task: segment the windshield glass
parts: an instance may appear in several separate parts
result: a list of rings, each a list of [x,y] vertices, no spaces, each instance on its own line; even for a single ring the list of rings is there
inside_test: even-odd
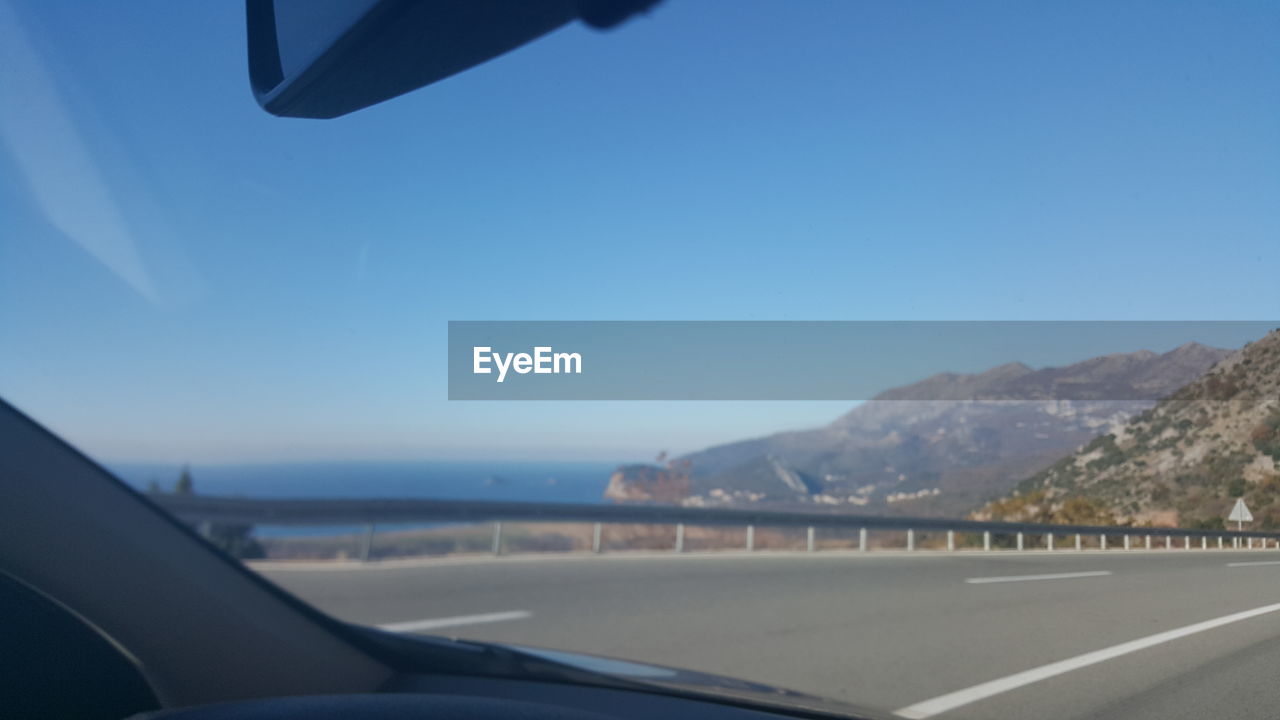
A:
[[[0,395],[274,582],[336,617],[398,632],[440,634],[579,653],[714,673],[913,716],[1018,717],[1032,702],[1049,718],[1168,706],[1185,692],[1232,703],[1231,682],[1169,686],[1188,667],[1245,667],[1251,642],[1280,633],[1276,617],[1242,616],[1274,601],[1273,576],[1248,552],[1276,548],[1280,506],[1280,282],[1280,108],[1275,3],[729,2],[670,0],[605,33],[576,23],[425,89],[331,120],[288,119],[264,113],[249,88],[244,8],[236,3],[0,2]],[[1153,636],[1229,618],[1201,644]],[[221,516],[198,504],[209,497],[246,500]]]

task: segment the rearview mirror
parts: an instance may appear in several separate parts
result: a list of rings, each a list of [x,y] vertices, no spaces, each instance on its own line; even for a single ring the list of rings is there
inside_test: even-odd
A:
[[[655,4],[659,0],[246,0],[250,80],[257,102],[270,113],[287,117],[334,118],[392,98],[468,69],[529,42],[578,18],[598,29],[612,27]]]

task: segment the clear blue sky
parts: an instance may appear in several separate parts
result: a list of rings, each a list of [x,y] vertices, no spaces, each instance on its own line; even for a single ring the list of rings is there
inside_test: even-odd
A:
[[[612,34],[571,27],[436,86],[336,121],[279,120],[258,109],[247,87],[242,4],[170,0],[124,3],[0,2],[0,394],[95,455],[110,460],[216,461],[306,458],[643,458],[752,434],[825,422],[847,408],[824,403],[450,403],[445,400],[445,322],[452,319],[1268,319],[1280,311],[1280,53],[1275,52],[1280,6],[1273,2],[900,2],[671,0]]]

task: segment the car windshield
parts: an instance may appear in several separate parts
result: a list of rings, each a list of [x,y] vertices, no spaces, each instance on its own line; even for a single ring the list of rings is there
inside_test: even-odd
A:
[[[600,655],[603,672],[664,677],[666,666],[720,675],[914,717],[1152,717],[1183,713],[1263,718],[1274,711],[1275,576],[1280,516],[1280,138],[1280,5],[1268,2],[903,2],[667,0],[605,32],[573,22],[507,54],[408,94],[329,120],[278,117],[263,111],[249,86],[244,6],[230,2],[0,2],[0,395],[261,575],[336,618],[400,633],[446,635],[536,649],[553,659]]]

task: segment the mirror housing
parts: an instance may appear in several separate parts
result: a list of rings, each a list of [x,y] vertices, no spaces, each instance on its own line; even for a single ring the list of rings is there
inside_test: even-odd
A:
[[[333,118],[382,102],[448,77],[510,51],[578,18],[596,28],[611,28],[654,5],[659,0],[246,0],[250,81],[257,102],[270,113],[284,117]]]

